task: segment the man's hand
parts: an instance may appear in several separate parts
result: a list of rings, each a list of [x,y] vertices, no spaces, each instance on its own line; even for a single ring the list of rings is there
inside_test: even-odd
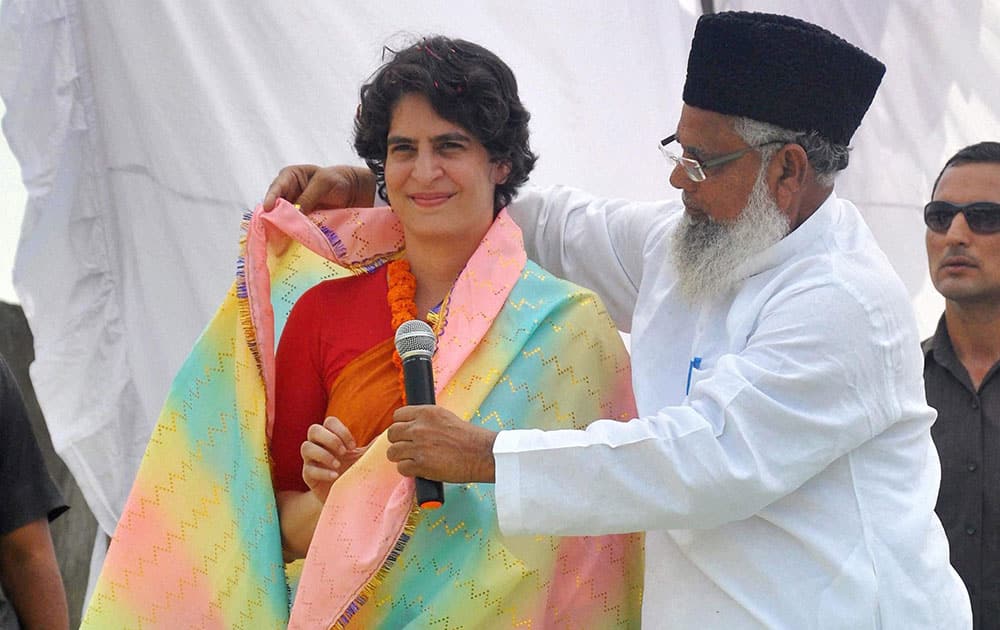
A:
[[[388,428],[387,437],[391,444],[386,452],[389,460],[396,463],[398,470],[402,475],[456,483],[495,481],[495,468],[492,448],[497,434],[490,430],[465,422],[446,409],[435,405],[405,406],[394,413],[394,424]]]
[[[374,204],[375,186],[374,176],[369,169],[347,166],[335,166],[321,167],[314,165],[292,165],[282,169],[271,184],[264,198],[263,205],[264,210],[271,210],[279,197],[298,204],[303,212],[307,213],[315,209],[327,208],[370,207]]]
[[[321,505],[325,502],[332,485],[352,465],[364,454],[366,448],[357,448],[353,436],[344,424],[336,417],[330,416],[325,419],[324,425],[312,424],[307,431],[307,440],[301,445],[300,452],[303,459],[303,479]]]

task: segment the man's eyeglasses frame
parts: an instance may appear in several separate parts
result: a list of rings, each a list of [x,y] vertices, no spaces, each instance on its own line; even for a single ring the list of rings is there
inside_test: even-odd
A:
[[[740,150],[703,161],[677,155],[665,147],[677,140],[677,134],[673,134],[660,141],[658,147],[660,151],[669,162],[676,166],[681,166],[689,179],[695,182],[704,182],[707,177],[705,171],[736,160],[753,150],[776,144],[788,144],[786,140],[775,140],[748,146]]]

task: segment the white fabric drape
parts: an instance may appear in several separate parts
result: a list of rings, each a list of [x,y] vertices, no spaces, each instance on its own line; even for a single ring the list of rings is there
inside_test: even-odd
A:
[[[383,44],[401,41],[397,33],[442,33],[482,43],[507,61],[518,76],[523,98],[532,113],[533,147],[542,155],[533,182],[575,184],[600,194],[646,198],[676,196],[667,183],[668,170],[654,146],[675,125],[695,11],[673,3],[583,1],[579,2],[397,3],[153,0],[141,3],[109,0],[5,0],[0,7],[0,92],[8,109],[3,128],[22,167],[29,198],[15,269],[15,286],[35,334],[37,349],[32,374],[56,447],[73,472],[105,533],[113,530],[171,378],[231,283],[235,268],[240,210],[256,203],[279,167],[294,162],[355,162],[349,139],[359,86],[380,63]]]

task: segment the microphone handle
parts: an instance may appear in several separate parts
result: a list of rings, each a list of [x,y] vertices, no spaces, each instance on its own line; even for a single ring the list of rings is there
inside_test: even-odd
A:
[[[403,373],[407,404],[412,405],[435,404],[432,366],[429,357],[417,357],[403,359]],[[444,502],[444,491],[442,482],[416,477],[416,496],[418,505],[422,508],[433,509],[439,508]]]

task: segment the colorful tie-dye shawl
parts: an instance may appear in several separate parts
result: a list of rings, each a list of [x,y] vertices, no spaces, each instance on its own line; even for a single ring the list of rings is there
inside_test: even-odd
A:
[[[385,434],[375,440],[362,459],[334,484],[303,567],[283,564],[267,445],[273,422],[274,347],[292,305],[305,290],[326,279],[370,271],[398,255],[403,243],[401,227],[389,209],[341,210],[303,215],[282,200],[273,211],[250,215],[237,281],[174,381],[119,524],[84,621],[87,628],[404,628],[609,628],[638,626],[641,594],[642,553],[640,536],[569,537],[505,536],[498,529],[492,484],[446,484],[446,504],[439,511],[414,508],[412,479],[402,477],[385,457]],[[447,302],[433,366],[438,402],[463,418],[495,430],[519,428],[579,428],[598,417],[627,419],[633,414],[627,357],[614,327],[594,295],[557,278],[526,261],[519,230],[503,211],[458,279]],[[348,303],[331,320],[352,314]]]

